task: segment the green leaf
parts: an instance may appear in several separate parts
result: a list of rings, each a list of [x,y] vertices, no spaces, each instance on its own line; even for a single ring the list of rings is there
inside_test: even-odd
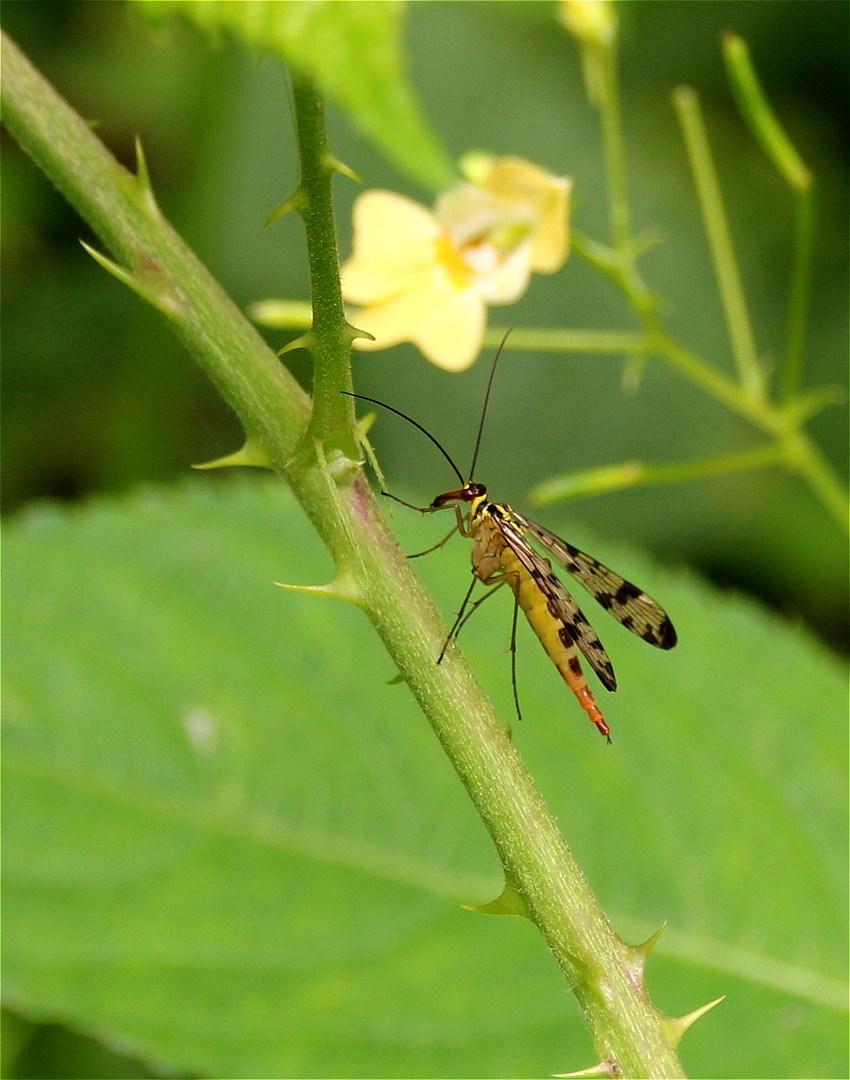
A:
[[[576,1008],[538,934],[526,919],[480,917],[460,905],[487,903],[503,889],[503,875],[489,841],[428,729],[360,612],[348,605],[273,588],[273,580],[313,585],[331,578],[331,565],[306,521],[277,480],[224,477],[67,510],[44,506],[16,520],[5,533],[4,968],[7,1002],[27,1016],[58,1018],[159,1063],[216,1076],[447,1076],[538,1075],[580,1068],[595,1060]],[[670,923],[648,962],[647,981],[655,1003],[679,1016],[724,993],[728,999],[687,1033],[681,1051],[691,1076],[845,1076],[844,957],[846,819],[844,680],[839,665],[804,633],[740,599],[563,528],[570,538],[636,580],[664,603],[676,622],[681,644],[670,654],[652,650],[600,613],[594,620],[618,671],[620,691],[601,699],[615,742],[608,748],[593,730],[529,633],[520,632],[519,686],[525,720],[513,718],[509,674],[510,596],[487,605],[463,631],[463,643],[618,930],[628,941],[641,942],[666,918]],[[447,614],[456,608],[469,574],[468,548],[455,541],[421,563]],[[423,548],[445,524],[398,511],[395,524],[410,552]]]
[[[227,0],[170,0],[136,0],[150,19],[160,22],[170,9],[176,9],[203,29],[215,32],[225,28],[253,48],[276,54],[313,77],[326,94],[348,113],[355,124],[393,164],[408,176],[432,190],[442,190],[457,182],[457,173],[439,137],[422,114],[406,72],[407,60],[402,39],[404,6],[396,0],[311,0],[242,0],[238,4]]]

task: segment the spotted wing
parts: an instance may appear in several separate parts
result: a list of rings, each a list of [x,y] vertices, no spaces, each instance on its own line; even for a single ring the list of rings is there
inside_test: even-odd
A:
[[[676,632],[668,616],[659,604],[641,590],[602,564],[537,523],[512,510],[511,514],[518,530],[528,533],[561,565],[577,579],[591,595],[623,625],[650,644],[665,650],[672,648],[677,642]]]
[[[616,690],[616,679],[612,664],[603,646],[589,622],[569,592],[552,570],[551,564],[534,550],[522,534],[513,521],[514,511],[504,507],[504,513],[492,516],[505,541],[534,580],[546,598],[549,614],[562,622],[570,638],[579,648],[606,688],[611,691]]]

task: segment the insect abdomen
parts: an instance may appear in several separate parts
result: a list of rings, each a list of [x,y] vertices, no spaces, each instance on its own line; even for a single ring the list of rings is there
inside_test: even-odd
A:
[[[595,701],[581,667],[576,647],[563,620],[552,614],[547,596],[535,577],[519,560],[506,543],[501,554],[502,568],[530,624],[550,658],[590,719],[598,728],[603,736],[608,738],[610,730],[601,711]]]

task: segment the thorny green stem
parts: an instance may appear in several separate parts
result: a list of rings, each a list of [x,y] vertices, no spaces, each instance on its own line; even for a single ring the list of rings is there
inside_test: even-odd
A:
[[[338,268],[338,256],[334,217],[326,211],[332,203],[331,186],[337,167],[328,147],[325,134],[324,103],[309,78],[292,71],[292,91],[298,144],[307,151],[300,156],[301,177],[297,195],[292,201],[303,220],[306,234],[313,316],[308,342],[314,358],[313,411],[309,435],[313,439],[329,445],[342,432],[350,432],[353,413],[351,399],[344,396],[343,391],[351,391],[350,345],[353,335],[345,319]],[[349,458],[356,458],[356,445],[351,437],[346,446]]]
[[[4,120],[11,133],[80,212],[122,264],[108,267],[165,311],[187,345],[236,410],[248,432],[263,444],[272,463],[287,480],[336,559],[337,579],[325,590],[364,608],[459,774],[493,839],[515,898],[510,909],[520,908],[539,927],[574,990],[592,1032],[601,1061],[612,1061],[619,1076],[682,1077],[675,1048],[682,1026],[663,1017],[649,1002],[642,976],[646,952],[625,945],[612,930],[512,744],[457,650],[452,648],[439,668],[435,663],[446,628],[393,539],[359,466],[340,450],[351,437],[350,426],[339,432],[333,402],[305,439],[310,407],[297,385],[159,213],[142,171],[135,178],[116,162],[92,132],[25,59],[15,45],[3,37]],[[327,302],[326,319],[316,318],[309,338],[317,362],[333,369],[317,377],[327,381],[329,399],[338,380],[338,344],[348,331],[328,275],[335,276],[333,216],[320,102],[306,80],[298,79],[296,97],[297,128],[309,237],[325,250],[310,254],[315,285]],[[314,454],[303,452],[312,439]]]

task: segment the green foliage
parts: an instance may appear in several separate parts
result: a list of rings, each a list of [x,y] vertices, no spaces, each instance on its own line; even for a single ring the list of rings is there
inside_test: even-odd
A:
[[[7,846],[7,994],[25,1016],[56,1016],[156,1062],[222,1075],[437,1075],[553,1072],[592,1060],[576,1015],[563,1023],[556,970],[522,920],[484,919],[457,910],[460,902],[486,907],[503,885],[484,837],[403,689],[366,639],[360,612],[296,595],[271,594],[269,580],[318,582],[332,577],[301,517],[277,486],[242,482],[220,488],[194,485],[65,514],[40,508],[12,527],[6,795],[12,825]],[[644,940],[664,917],[671,921],[648,972],[652,999],[672,1017],[726,991],[732,1001],[699,1025],[684,1046],[692,1071],[720,1075],[841,1075],[846,1069],[841,1042],[843,874],[842,684],[834,664],[804,636],[687,579],[662,574],[562,529],[664,600],[683,636],[677,653],[661,657],[600,620],[623,689],[605,704],[616,747],[602,748],[526,630],[519,678],[527,718],[515,737],[617,927],[628,941]],[[549,818],[510,786],[511,747],[485,728],[501,759],[457,754],[482,709],[472,686],[456,697],[455,663],[436,668],[418,630],[428,606],[411,600],[369,501],[334,448],[341,406],[319,317],[310,339],[316,359],[315,461],[291,453],[308,408],[293,380],[281,401],[273,392],[285,378],[272,355],[224,303],[204,278],[170,261],[156,214],[115,251],[129,180],[115,165],[93,184],[87,168],[107,154],[77,118],[58,138],[61,106],[46,84],[26,94],[4,42],[4,121],[116,256],[167,269],[183,300],[169,311],[249,433],[269,447],[286,413],[291,438],[276,457],[433,723],[579,999],[604,1054],[618,1029],[601,937],[573,932],[573,910],[535,903],[562,876],[515,853],[541,852]],[[661,425],[640,417],[639,432],[659,432],[665,460],[677,425],[692,461],[645,469],[650,478],[777,460],[802,474],[842,525],[846,517],[838,479],[798,426],[836,394],[798,395],[805,350],[813,222],[810,202],[799,200],[788,318],[764,315],[769,334],[751,325],[712,159],[694,92],[676,94],[714,259],[740,387],[724,371],[725,346],[696,344],[699,330],[661,332],[659,298],[635,271],[645,245],[630,226],[614,55],[596,56],[612,248],[580,222],[574,248],[623,292],[646,332],[624,374],[634,390],[653,351],[776,441],[776,447],[701,446],[692,402],[662,401]],[[292,67],[304,205],[317,207],[317,176],[332,185],[315,78],[407,174],[440,187],[450,172],[401,75],[399,5],[364,3],[190,4],[191,19],[286,57]],[[466,13],[535,11],[547,21],[533,61],[513,32],[496,82],[512,76],[539,101],[548,154],[556,111],[541,104],[554,8],[531,5],[412,5],[453,21],[438,50],[446,72],[466,69],[450,57]],[[464,647],[509,718],[510,696],[495,601],[464,632]],[[784,535],[834,600],[845,562],[828,582],[810,511],[800,521],[785,504]],[[469,95],[446,93],[467,103],[475,144],[515,148],[526,117],[509,134],[491,88],[477,117]],[[449,612],[468,578],[468,562],[444,552],[422,567]],[[322,207],[324,268],[316,273],[317,238],[308,231],[313,290],[337,284],[332,205]],[[550,321],[561,322],[564,295],[583,318],[609,326],[610,295],[593,316],[570,265]],[[685,288],[700,298],[695,324],[720,324],[686,258]],[[612,392],[602,387],[604,409],[584,410],[608,436],[618,427]],[[574,145],[566,156],[586,200],[596,190]],[[518,441],[498,425],[513,477],[524,477]],[[228,101],[227,60],[215,64],[208,85]],[[717,533],[731,538],[729,489],[723,483]],[[563,115],[564,39],[557,50],[557,115]],[[785,411],[762,391],[779,369]],[[564,349],[588,349],[584,329],[566,331]],[[747,168],[730,149],[737,189],[747,190]],[[414,550],[424,523],[398,520]],[[570,365],[570,401],[589,401]],[[784,324],[782,362],[765,356]],[[364,167],[333,139],[331,150],[368,176]],[[656,130],[625,108],[634,132]],[[13,1044],[27,1041],[27,1020],[12,1029]],[[744,500],[747,538],[758,506]],[[543,431],[525,449],[542,460]],[[472,34],[479,61],[493,48]],[[519,376],[536,408],[544,396]],[[203,103],[217,131],[223,111]],[[564,397],[544,379],[547,403]],[[650,519],[674,532],[656,505]],[[603,1001],[601,1025],[586,1003]],[[216,348],[198,348],[200,327]],[[304,114],[319,125],[305,136]],[[451,394],[431,396],[449,410]]]
[[[396,0],[356,0],[344,3],[304,3],[299,0],[197,3],[193,0],[164,3],[160,0],[136,0],[139,8],[157,22],[175,8],[208,32],[229,31],[251,47],[277,55],[313,78],[327,95],[347,111],[355,123],[403,173],[434,190],[450,185],[457,175],[439,139],[423,117],[405,70],[406,58],[402,47],[403,5]]]
[[[719,61],[720,33],[732,27],[747,39],[766,94],[817,178],[818,225],[804,386],[846,385],[846,163],[840,131],[845,102],[847,7],[786,0],[779,4],[621,4],[624,113],[634,226],[659,228],[665,239],[641,260],[674,333],[702,355],[725,362],[727,341],[668,92],[684,78],[699,90],[762,354],[775,362],[782,352],[790,251],[791,201],[737,112]],[[160,318],[79,254],[82,225],[8,139],[3,145],[4,293],[4,504],[9,509],[36,495],[123,489],[137,479],[172,479],[191,462],[216,458],[242,441],[234,419]],[[261,223],[298,182],[284,78],[274,57],[263,62],[227,34],[216,48],[180,18],[164,33],[148,34],[121,4],[6,4],[3,25],[130,165],[134,135],[141,135],[162,209],[240,305],[271,295],[308,297],[302,231],[294,215],[264,232]],[[403,32],[409,70],[430,119],[454,152],[482,146],[525,155],[576,180],[575,225],[589,236],[605,230],[598,124],[586,106],[578,56],[569,36],[553,22],[554,3],[524,3],[408,4]],[[651,364],[640,396],[622,395],[617,359],[591,354],[557,355],[543,342],[533,354],[510,355],[494,395],[487,477],[514,501],[546,477],[634,460],[647,464],[712,460],[753,446],[751,433],[673,373]],[[847,640],[846,543],[811,496],[775,468],[587,500],[573,511],[606,535],[626,537],[758,593],[784,611],[799,613],[839,647]],[[356,389],[410,409],[462,455],[483,390],[478,369],[450,381],[403,345],[384,356],[356,358]],[[578,258],[570,259],[561,278],[541,279],[500,321],[527,327],[634,325],[628,313]],[[332,149],[370,185],[390,186],[421,200],[422,189],[401,179],[336,109],[331,111]],[[423,477],[425,492],[441,482],[403,430],[381,433],[381,458],[388,476]],[[817,416],[813,434],[837,469],[846,470],[847,414],[845,405]],[[339,178],[335,185],[342,257],[350,252],[347,224],[358,186]],[[310,377],[307,353],[288,353],[286,363],[306,386]],[[529,421],[543,400],[551,410],[529,439]],[[274,349],[289,336],[271,332]]]
[[[394,674],[359,611],[346,605],[273,590],[273,580],[316,584],[332,574],[302,513],[278,482],[249,477],[216,485],[200,481],[71,510],[36,506],[6,530],[5,972],[9,1002],[32,1015],[57,1015],[155,1061],[216,1076],[398,1076],[535,1075],[580,1067],[593,1058],[576,1009],[560,990],[561,976],[525,920],[476,916],[459,906],[493,900],[503,885],[488,839],[404,686],[387,684]],[[730,999],[686,1035],[682,1052],[691,1075],[845,1076],[844,946],[838,938],[845,908],[845,690],[840,668],[813,640],[750,603],[549,522],[664,600],[681,633],[677,651],[658,655],[595,610],[593,620],[614,660],[622,689],[604,699],[615,745],[599,740],[529,633],[520,634],[519,680],[525,718],[513,735],[622,937],[637,942],[670,920],[647,968],[652,998],[674,1016],[724,992]],[[511,717],[508,601],[493,600],[465,629],[462,644],[506,721]],[[456,606],[468,575],[468,548],[455,541],[421,563],[444,611]],[[416,550],[444,525],[399,511],[395,523],[408,550]]]

